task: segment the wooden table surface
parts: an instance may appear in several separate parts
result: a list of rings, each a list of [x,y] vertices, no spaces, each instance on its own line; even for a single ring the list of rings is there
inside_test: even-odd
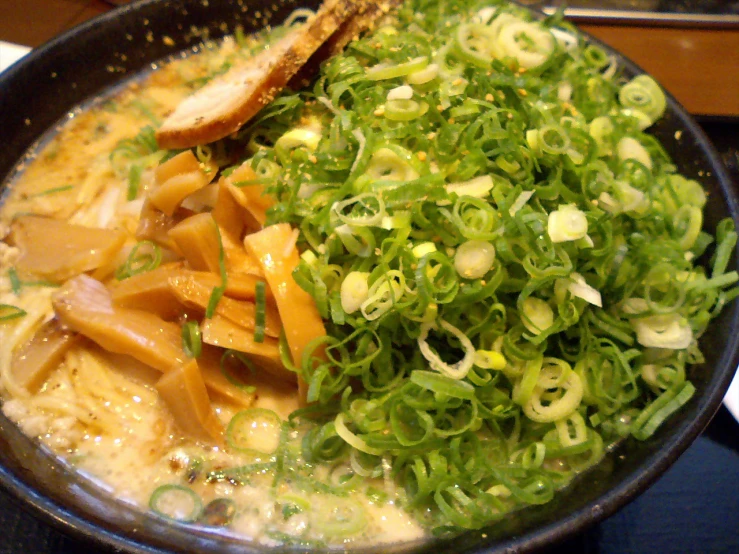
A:
[[[585,24],[582,28],[623,53],[656,77],[692,114],[699,115],[739,117],[739,29],[725,29],[669,28],[592,24]],[[0,0],[0,40],[36,47],[62,32],[110,9],[111,5],[100,0]]]
[[[651,74],[685,106],[691,114],[699,115],[739,117],[739,29],[718,29],[639,27],[615,25],[580,25],[583,29],[621,52]]]

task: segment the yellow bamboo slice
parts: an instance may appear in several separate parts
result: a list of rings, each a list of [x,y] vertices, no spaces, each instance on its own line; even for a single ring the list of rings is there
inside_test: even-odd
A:
[[[182,348],[181,328],[176,324],[165,321],[153,313],[141,310],[117,307],[113,305],[110,293],[102,283],[88,276],[82,275],[66,282],[52,297],[52,304],[60,320],[72,329],[86,336],[110,352],[127,354],[147,365],[164,372],[187,360]]]
[[[208,271],[219,274],[219,257],[220,249],[218,235],[218,229],[213,218],[210,213],[200,213],[187,218],[170,229],[168,235],[174,242],[177,248],[193,269],[201,271]]]
[[[297,285],[292,276],[292,272],[298,264],[300,259],[295,243],[296,236],[289,224],[279,224],[267,227],[257,233],[249,235],[244,240],[246,248],[260,263],[266,279],[274,296],[294,363],[298,367],[302,366],[303,354],[307,345],[313,340],[326,334],[325,327],[312,297]],[[308,385],[299,377],[299,385],[301,399],[305,400]]]
[[[112,301],[117,307],[139,309],[151,312],[166,320],[172,320],[183,314],[183,306],[171,289],[169,282],[170,278],[181,274],[185,271],[181,262],[172,262],[161,266],[153,270],[134,275],[122,281],[116,282],[111,286]]]
[[[68,329],[64,329],[57,319],[53,319],[42,326],[36,333],[31,340],[14,353],[11,363],[11,370],[16,382],[30,392],[35,393],[48,378],[52,371],[60,364],[68,350],[80,341],[81,336]]]
[[[266,211],[275,204],[275,199],[267,193],[263,185],[254,182],[258,177],[249,164],[249,162],[245,162],[225,179],[224,184],[231,193],[233,197],[259,224],[261,229],[265,224],[267,217]]]
[[[205,384],[196,360],[189,360],[165,373],[155,385],[160,397],[164,401],[178,426],[185,434],[193,436],[201,440],[221,442],[223,434],[223,426],[212,407]]]
[[[168,216],[172,216],[185,198],[208,185],[214,178],[217,172],[217,166],[213,164],[201,164],[191,150],[186,150],[157,167],[155,173],[154,188],[149,192],[148,196],[150,203]]]
[[[125,241],[125,234],[115,230],[86,227],[44,217],[26,215],[15,218],[11,226],[12,239],[21,252],[15,266],[21,274],[29,274],[56,282],[62,282],[76,275],[93,270],[110,263],[118,253]]]
[[[177,299],[186,306],[198,309],[202,312],[206,310],[214,287],[209,287],[199,280],[195,272],[182,272],[175,275],[171,275],[169,279],[169,288]],[[256,325],[256,307],[253,302],[238,300],[223,296],[217,304],[215,313],[220,315],[239,326],[253,333]],[[278,313],[274,305],[268,303],[265,307],[265,334],[272,337],[279,337],[281,326]]]
[[[227,349],[231,349],[248,354],[255,363],[278,378],[290,382],[295,382],[296,375],[283,367],[280,361],[278,341],[270,337],[265,337],[264,342],[258,343],[253,340],[253,333],[235,324],[222,316],[216,314],[213,318],[204,320],[201,327],[202,339],[203,343]]]

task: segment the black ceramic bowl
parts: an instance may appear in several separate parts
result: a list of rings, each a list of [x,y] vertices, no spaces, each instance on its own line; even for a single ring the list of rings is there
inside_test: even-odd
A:
[[[38,49],[0,76],[0,179],[5,180],[24,153],[43,133],[62,120],[71,108],[170,54],[195,46],[204,36],[219,37],[241,25],[248,31],[272,21],[281,22],[295,6],[294,0],[147,0],[115,10],[83,25]],[[694,398],[647,442],[627,441],[620,449],[544,506],[522,510],[494,528],[465,534],[451,542],[414,543],[363,551],[400,553],[433,552],[521,552],[552,544],[608,516],[644,490],[671,465],[708,424],[722,400],[739,360],[739,304],[727,307],[702,339],[707,363],[691,368],[689,376],[698,390]],[[60,466],[55,458],[24,435],[4,417],[0,415],[0,481],[5,489],[24,501],[39,517],[71,534],[91,540],[99,546],[130,552],[227,552],[252,553],[274,551],[212,536],[179,524],[166,524],[119,502]],[[730,215],[737,222],[737,201],[725,169],[700,128],[670,96],[666,115],[652,129],[685,175],[701,180],[710,192],[705,219],[706,228],[713,229],[720,219]],[[619,56],[619,62],[628,74],[642,73],[635,65]],[[317,5],[316,0],[298,1],[302,4]]]

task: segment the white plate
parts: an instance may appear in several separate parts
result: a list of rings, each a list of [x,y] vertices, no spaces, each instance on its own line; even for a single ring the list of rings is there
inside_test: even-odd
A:
[[[734,378],[724,398],[724,404],[738,422],[739,420],[739,373],[737,373]]]
[[[26,54],[31,50],[29,47],[19,45],[11,43],[0,41],[0,72],[4,70]]]
[[[2,71],[29,52],[31,49],[27,47],[6,42],[0,41],[0,72]],[[736,375],[724,399],[724,403],[727,408],[739,422],[739,374]]]

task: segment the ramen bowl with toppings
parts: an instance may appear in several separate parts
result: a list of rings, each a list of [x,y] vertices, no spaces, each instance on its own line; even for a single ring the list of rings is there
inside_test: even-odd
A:
[[[528,550],[559,539],[613,512],[654,480],[702,430],[718,406],[737,363],[734,296],[735,202],[728,179],[700,130],[676,103],[628,61],[583,38],[557,17],[541,21],[514,5],[409,2],[400,6],[328,2],[314,14],[288,5],[256,7],[227,2],[142,2],[107,15],[42,48],[3,76],[1,110],[8,146],[0,155],[8,188],[1,217],[8,232],[3,247],[3,473],[5,485],[54,521],[109,546],[130,550],[235,551],[348,548],[387,552]]]

